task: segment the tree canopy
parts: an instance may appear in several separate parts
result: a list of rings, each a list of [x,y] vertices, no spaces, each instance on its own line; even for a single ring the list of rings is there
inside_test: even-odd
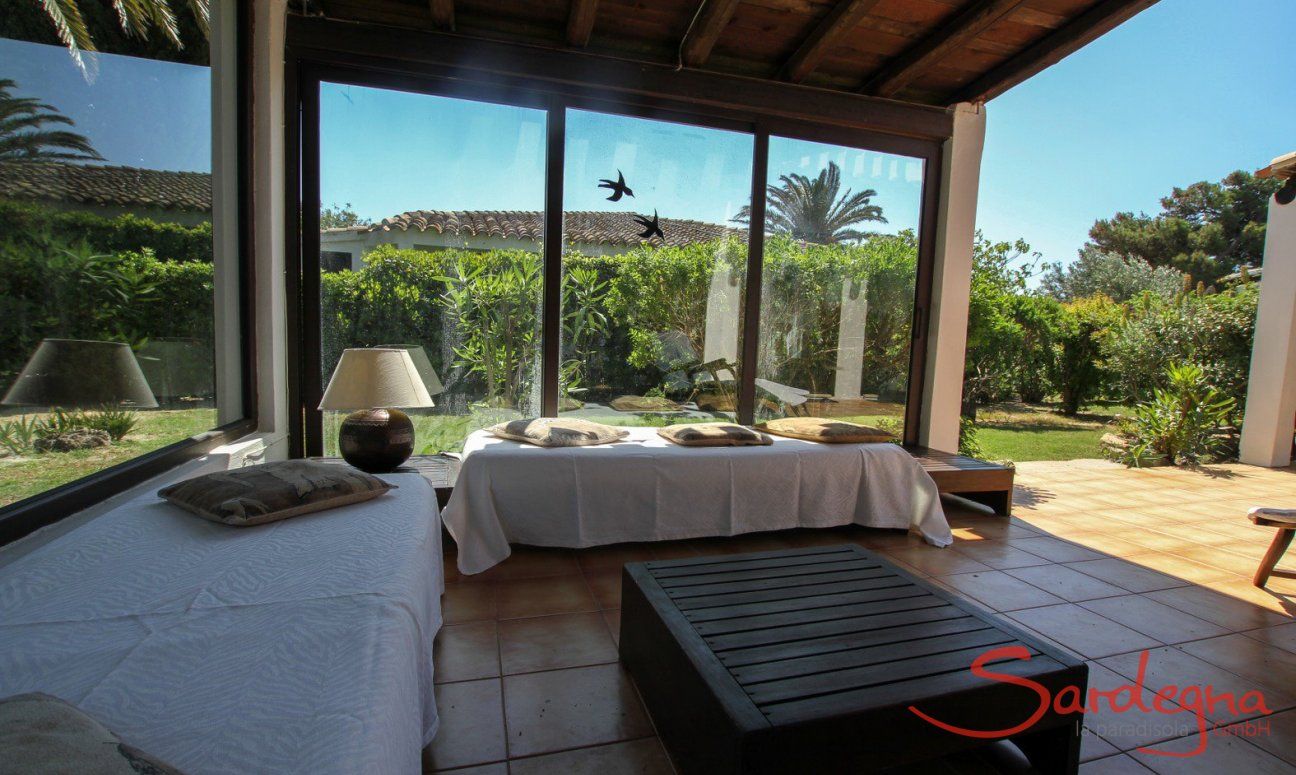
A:
[[[766,225],[769,231],[814,244],[832,244],[845,241],[861,241],[869,234],[853,227],[868,221],[886,223],[881,207],[870,202],[878,193],[871,188],[856,192],[848,189],[841,195],[841,171],[837,163],[831,162],[813,179],[798,173],[781,175],[779,185],[767,185]],[[745,224],[750,222],[750,207],[743,207],[733,221]]]
[[[102,160],[86,136],[69,130],[52,128],[56,126],[72,126],[74,122],[51,105],[43,103],[34,98],[16,96],[10,91],[18,87],[12,79],[0,79],[0,161]]]
[[[1121,212],[1110,219],[1098,220],[1091,229],[1089,245],[1102,252],[1128,258],[1137,258],[1154,267],[1170,267],[1208,285],[1246,264],[1258,267],[1262,260],[1268,201],[1282,181],[1258,178],[1244,171],[1235,171],[1218,183],[1203,181],[1173,191],[1161,200],[1162,212],[1153,216]]]
[[[1161,297],[1171,297],[1182,290],[1184,274],[1172,267],[1152,265],[1142,258],[1105,252],[1092,245],[1088,245],[1081,249],[1079,259],[1069,265],[1045,264],[1039,290],[1061,301],[1073,301],[1102,294],[1117,302],[1124,302],[1148,292]]]

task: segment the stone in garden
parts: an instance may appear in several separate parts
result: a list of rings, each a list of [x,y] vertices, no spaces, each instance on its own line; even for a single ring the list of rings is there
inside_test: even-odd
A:
[[[50,435],[36,440],[33,447],[39,452],[63,452],[108,446],[111,440],[109,435],[106,431],[95,429],[76,429]]]

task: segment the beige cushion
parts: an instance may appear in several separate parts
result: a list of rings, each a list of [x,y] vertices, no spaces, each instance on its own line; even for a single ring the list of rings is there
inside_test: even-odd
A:
[[[767,445],[772,444],[772,438],[751,428],[736,424],[719,422],[713,423],[680,424],[659,428],[658,434],[669,441],[682,446],[697,446],[701,447]]]
[[[55,697],[33,692],[0,700],[0,773],[50,774],[59,773],[91,773],[107,775],[180,775],[178,770],[122,742],[106,728],[71,704]]]
[[[664,397],[623,395],[610,401],[610,406],[617,411],[632,412],[647,412],[678,411],[680,408],[678,404]]]
[[[251,526],[372,499],[396,487],[380,479],[345,464],[298,460],[269,463],[204,475],[163,488],[159,493],[162,498],[205,519],[235,526]]]
[[[825,443],[871,443],[891,441],[894,437],[886,431],[872,427],[828,418],[808,417],[788,417],[769,421],[755,426],[759,429],[775,435]]]
[[[626,430],[581,419],[549,418],[531,418],[510,421],[490,427],[488,431],[497,437],[529,443],[541,447],[564,447],[598,445],[617,441],[629,435]]]

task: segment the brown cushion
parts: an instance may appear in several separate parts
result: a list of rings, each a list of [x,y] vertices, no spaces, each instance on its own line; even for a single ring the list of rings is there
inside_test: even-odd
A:
[[[486,429],[496,437],[529,443],[541,447],[567,447],[605,444],[617,441],[629,435],[628,431],[610,426],[581,419],[551,418],[532,418],[515,420],[498,424]]]
[[[347,465],[314,461],[291,460],[208,474],[171,485],[158,492],[161,497],[174,504],[208,520],[236,526],[251,526],[372,499],[396,487],[383,480]]]
[[[701,447],[767,445],[774,443],[772,438],[751,428],[732,423],[711,423],[681,424],[658,428],[658,434],[669,441],[682,446],[697,446]]]
[[[627,412],[642,411],[678,411],[680,408],[678,404],[664,397],[623,395],[610,401],[610,405],[614,410]]]
[[[874,443],[891,441],[894,437],[886,431],[872,427],[828,418],[808,417],[788,417],[769,421],[755,426],[759,429],[775,435],[825,443]]]
[[[110,775],[179,775],[179,770],[122,742],[104,726],[74,706],[58,698],[39,693],[29,693],[0,700],[0,772],[25,773],[92,773]]]

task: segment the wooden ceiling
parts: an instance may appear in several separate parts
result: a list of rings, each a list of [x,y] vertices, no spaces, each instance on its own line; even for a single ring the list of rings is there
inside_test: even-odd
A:
[[[986,101],[1048,67],[1156,2],[1152,0],[294,0],[293,12],[334,19],[454,33],[458,35],[577,50],[621,58],[794,83],[942,107],[960,101]]]

